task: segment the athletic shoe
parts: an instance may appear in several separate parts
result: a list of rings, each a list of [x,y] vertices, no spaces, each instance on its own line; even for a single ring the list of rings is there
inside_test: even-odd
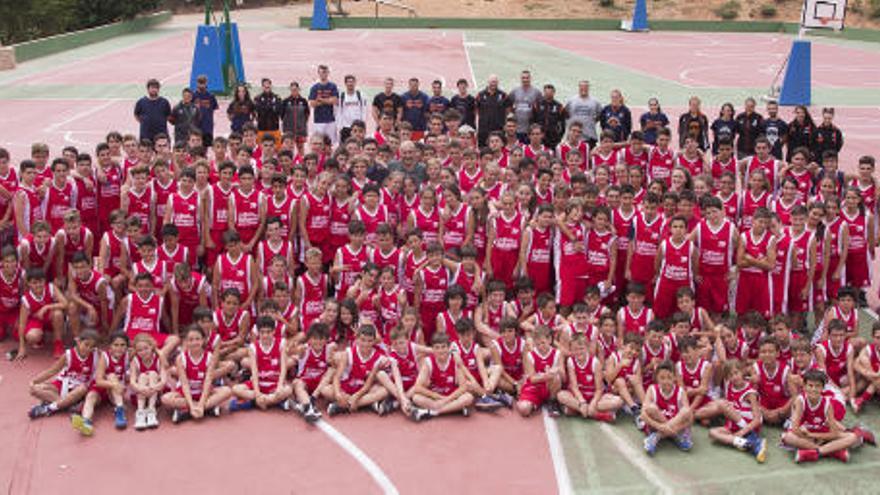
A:
[[[693,441],[692,441],[690,429],[688,429],[675,436],[674,440],[677,447],[682,451],[690,451],[693,447]]]
[[[335,402],[331,402],[327,408],[327,413],[329,417],[332,417],[342,413],[346,410]]]
[[[146,421],[147,427],[153,429],[159,427],[159,422],[157,412],[155,409],[148,409],[146,412]]]
[[[186,411],[175,409],[172,413],[172,422],[176,424],[186,420],[191,419],[190,413]]]
[[[378,401],[373,403],[371,406],[372,410],[379,416],[384,416],[387,411],[386,410],[385,406],[385,402],[383,399],[382,401]]]
[[[291,411],[292,408],[290,399],[286,399],[282,401],[278,404],[279,408],[284,411],[287,412]]]
[[[621,407],[620,411],[624,414],[631,416],[633,415],[633,411],[631,407],[629,405],[625,404]]]
[[[818,450],[814,449],[797,449],[795,456],[795,463],[816,462],[819,458],[819,454]]]
[[[854,414],[859,414],[863,406],[865,401],[862,397],[855,397],[850,399],[850,405],[852,410]]]
[[[319,412],[317,408],[309,404],[305,409],[303,416],[305,420],[309,423],[314,423],[318,421],[321,417],[321,413]]]
[[[28,414],[29,418],[33,420],[38,418],[50,416],[54,412],[50,407],[49,403],[42,403],[32,407]]]
[[[208,414],[214,417],[220,417],[222,411],[220,406],[216,406],[210,410],[209,409]]]
[[[658,435],[654,431],[645,438],[644,443],[644,449],[649,456],[654,456],[657,446],[659,439]]]
[[[495,411],[500,408],[504,407],[504,404],[498,401],[487,395],[484,395],[477,400],[474,405],[475,409],[479,411],[487,412],[491,412]]]
[[[827,454],[827,457],[835,458],[844,463],[848,463],[850,459],[850,453],[848,449],[844,448]]]
[[[386,414],[393,412],[399,408],[399,404],[397,400],[395,400],[393,396],[388,396],[384,401],[384,408]]]
[[[115,408],[114,413],[115,427],[120,430],[125,429],[128,425],[127,421],[124,407],[120,406]]]
[[[560,405],[555,399],[552,399],[547,402],[545,406],[546,410],[550,416],[555,418],[560,417],[562,413]]]
[[[8,351],[7,351],[5,355],[7,359],[7,360],[12,361],[16,358],[18,354],[18,350],[16,349],[12,349]]]
[[[860,424],[851,428],[851,431],[861,438],[863,442],[875,446],[877,445],[875,435],[867,426]]]
[[[637,414],[634,410],[634,415],[633,420],[636,428],[641,431],[645,431],[644,430],[646,426],[640,415],[640,410]]]
[[[467,417],[470,415],[470,411],[468,407],[464,407],[461,411],[461,413],[463,417]]]
[[[73,414],[71,417],[71,424],[74,429],[78,431],[81,435],[86,436],[91,436],[93,433],[93,427],[90,421],[85,418],[79,414]],[[88,426],[85,425],[88,421]]]
[[[420,422],[431,417],[432,417],[431,412],[426,409],[415,407],[411,407],[410,418],[416,422]]]
[[[237,399],[231,399],[229,406],[229,413],[235,412],[253,409],[254,405],[254,402],[249,400],[245,401],[240,401]]]
[[[503,405],[508,408],[512,408],[514,401],[512,396],[506,392],[499,391],[491,395],[492,398],[499,402]]]
[[[139,431],[143,430],[147,428],[147,410],[137,409],[135,415],[135,421],[134,426],[135,430]]]
[[[305,413],[307,408],[310,404],[304,404],[297,402],[294,401],[292,407],[293,410],[301,415]]]
[[[55,340],[53,346],[52,358],[58,358],[64,355],[65,351],[63,344],[60,340]]]
[[[613,423],[616,419],[616,415],[612,412],[598,412],[591,417],[597,421],[609,423]]]
[[[756,442],[753,443],[751,451],[755,456],[757,463],[763,463],[766,461],[767,453],[767,443],[766,439],[758,438]]]

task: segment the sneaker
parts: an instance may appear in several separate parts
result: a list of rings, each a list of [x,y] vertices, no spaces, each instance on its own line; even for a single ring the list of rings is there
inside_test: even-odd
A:
[[[502,404],[504,406],[508,408],[512,408],[514,402],[513,397],[509,394],[503,391],[499,391],[492,395],[491,397]]]
[[[81,435],[86,436],[92,436],[94,429],[91,421],[85,418],[79,414],[75,414],[71,416],[71,423],[73,428],[78,431]]]
[[[344,408],[343,408],[335,402],[331,402],[328,406],[327,409],[327,413],[329,417],[332,417],[336,415],[340,414],[344,412]]]
[[[287,412],[291,411],[292,407],[291,400],[289,399],[285,399],[278,404],[278,407],[284,411]]]
[[[819,458],[819,454],[818,450],[814,449],[798,449],[795,454],[795,463],[816,462]]]
[[[624,414],[631,416],[633,415],[633,410],[629,405],[625,404],[621,407],[620,411]]]
[[[310,404],[305,404],[297,402],[294,401],[292,405],[292,410],[296,412],[301,415],[305,414],[306,411]]]
[[[380,417],[385,415],[387,411],[386,408],[386,404],[385,400],[374,402],[371,406],[372,410]]]
[[[559,417],[562,415],[561,407],[559,403],[555,400],[551,400],[546,403],[546,409],[549,415],[554,418]]]
[[[650,456],[654,456],[657,446],[659,439],[658,435],[655,433],[650,433],[645,439],[643,444],[645,452]]]
[[[860,424],[853,427],[851,431],[861,438],[863,442],[875,446],[877,445],[875,435],[872,430],[871,430],[866,426]]]
[[[157,412],[155,409],[148,409],[146,412],[146,421],[147,427],[153,429],[159,427],[159,422]]]
[[[254,405],[254,401],[240,401],[237,399],[231,399],[229,406],[229,413],[240,411],[253,409]]]
[[[828,454],[827,453],[827,457],[835,458],[844,463],[848,463],[850,459],[850,453],[848,449],[844,448],[833,452]]]
[[[487,412],[491,412],[495,411],[500,408],[504,407],[504,404],[498,401],[487,395],[484,395],[477,400],[474,405],[475,409],[479,411]]]
[[[120,430],[125,429],[128,425],[127,421],[124,407],[120,406],[114,408],[114,415],[115,427]]]
[[[426,409],[416,407],[412,407],[410,414],[410,418],[416,422],[420,422],[431,417],[432,417],[429,411]]]
[[[38,418],[50,416],[53,412],[48,403],[42,403],[32,407],[28,413],[29,418],[33,420]]]
[[[64,355],[65,351],[63,344],[60,340],[55,340],[53,345],[52,358],[58,358]]]
[[[321,418],[321,414],[319,410],[315,407],[310,404],[305,408],[303,415],[305,420],[309,423],[315,423]]]
[[[172,422],[176,424],[191,418],[189,412],[176,409],[172,413]]]
[[[461,411],[462,416],[464,417],[468,417],[470,414],[470,410],[468,407],[464,407]]]
[[[18,353],[18,349],[12,349],[8,351],[7,351],[5,355],[7,359],[7,360],[12,361],[17,357]]]
[[[136,410],[135,417],[135,421],[134,426],[135,430],[140,431],[145,429],[148,427],[147,420],[147,411],[139,409],[140,410]]]
[[[209,410],[208,413],[211,416],[216,417],[220,417],[222,411],[220,406],[215,406],[215,407]]]
[[[757,441],[753,442],[752,451],[758,463],[763,463],[766,461],[767,453],[767,440],[763,438],[759,438]]]
[[[399,407],[399,403],[391,396],[387,396],[383,401],[383,405],[386,415],[394,411]]]
[[[641,431],[645,431],[644,430],[646,426],[640,415],[640,411],[639,413],[634,415],[633,420],[636,428]]]
[[[611,412],[598,412],[591,417],[597,421],[609,423],[613,423],[616,419],[616,415]]]
[[[674,440],[677,447],[682,451],[687,452],[693,448],[693,442],[691,437],[691,433],[689,429],[688,429],[683,432],[676,435]]]

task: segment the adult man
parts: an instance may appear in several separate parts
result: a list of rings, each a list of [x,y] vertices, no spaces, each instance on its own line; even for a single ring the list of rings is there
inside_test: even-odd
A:
[[[188,88],[182,89],[182,99],[172,110],[169,121],[174,127],[174,143],[187,143],[191,129],[199,125],[200,119],[200,112],[198,107],[193,100],[193,92]]]
[[[140,140],[146,139],[153,140],[156,134],[168,134],[167,121],[171,113],[171,106],[168,100],[163,97],[159,96],[160,82],[155,79],[150,79],[146,85],[148,96],[141,97],[137,102],[135,106],[134,113],[136,120],[140,123],[139,136]]]
[[[402,117],[403,103],[401,97],[397,93],[393,92],[394,82],[393,78],[387,77],[384,82],[384,88],[383,92],[376,94],[372,102],[372,114],[374,122],[378,128],[380,118],[384,112],[391,113],[394,117],[396,123],[400,122]]]
[[[193,95],[193,99],[199,109],[199,127],[202,132],[203,144],[205,147],[209,147],[213,144],[214,121],[214,112],[218,110],[219,106],[216,98],[207,88],[208,79],[204,74],[197,77],[197,85],[196,90]]]
[[[510,93],[510,98],[517,124],[516,134],[521,143],[526,144],[528,139],[528,131],[529,125],[533,122],[532,117],[533,108],[535,104],[541,97],[541,92],[531,84],[531,74],[529,70],[523,70],[521,74],[521,86],[513,89]]]
[[[442,95],[442,83],[439,79],[432,82],[432,94],[428,102],[427,111],[427,115],[438,114],[443,114],[446,110],[450,108],[450,100]]]
[[[507,113],[511,110],[510,101],[506,93],[498,87],[499,83],[498,76],[493,74],[489,76],[486,88],[478,93],[476,100],[477,117],[478,131],[477,136],[479,146],[486,146],[486,142],[490,133],[494,131],[499,131],[503,128]]]
[[[551,84],[544,85],[544,92],[543,97],[537,100],[532,107],[532,122],[541,125],[544,133],[543,144],[551,149],[555,149],[561,140],[564,132],[565,110],[562,104],[555,99],[555,87]]]
[[[777,101],[769,101],[766,107],[768,116],[763,120],[761,134],[765,135],[771,145],[771,154],[779,160],[783,160],[783,146],[786,144],[789,127],[787,123],[778,117],[779,107]]]
[[[337,140],[336,125],[334,110],[338,102],[338,98],[339,94],[337,86],[329,80],[329,67],[323,64],[318,66],[318,71],[319,81],[310,87],[309,97],[308,97],[310,105],[314,110],[313,119],[313,128],[315,132],[322,134],[330,138],[332,143],[336,144]]]
[[[582,124],[583,139],[588,143],[591,149],[596,145],[598,138],[596,127],[602,110],[602,106],[598,101],[591,97],[589,93],[590,83],[586,80],[581,80],[578,84],[578,94],[567,101],[565,105],[565,110],[567,117],[566,126],[570,126],[573,122],[577,121]]]
[[[351,126],[354,121],[366,121],[366,112],[367,102],[362,96],[360,91],[356,89],[356,77],[350,74],[344,77],[345,91],[340,94],[338,107],[339,111],[340,141],[343,142],[351,135]]]
[[[412,140],[417,141],[421,140],[424,135],[426,127],[426,112],[428,105],[429,97],[419,89],[419,82],[418,78],[411,78],[409,81],[409,90],[401,96],[403,104],[402,121],[408,122],[412,127]]]
[[[450,100],[451,107],[458,111],[462,118],[461,125],[466,125],[476,129],[475,119],[476,105],[476,101],[474,97],[468,93],[468,80],[461,78],[456,83],[458,91]]]
[[[744,107],[744,111],[739,114],[735,117],[739,130],[738,137],[736,145],[737,149],[737,157],[742,158],[753,155],[755,151],[755,141],[761,135],[763,124],[763,117],[755,111],[756,101],[751,96],[745,100]]]
[[[413,178],[419,187],[427,179],[426,168],[424,164],[418,161],[419,152],[415,144],[411,141],[404,141],[400,146],[400,160],[389,162],[388,169],[390,173],[397,171],[403,172],[404,174]]]
[[[276,145],[280,143],[279,121],[282,110],[282,99],[272,91],[272,81],[267,78],[263,78],[261,82],[263,92],[254,99],[255,109],[257,116],[258,139],[261,143],[263,134],[271,134],[275,139]]]

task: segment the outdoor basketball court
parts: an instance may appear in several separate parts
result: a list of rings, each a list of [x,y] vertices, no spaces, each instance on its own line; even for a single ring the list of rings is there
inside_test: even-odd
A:
[[[32,357],[22,365],[0,362],[0,436],[6,441],[0,453],[0,481],[11,494],[90,490],[96,493],[178,491],[211,488],[214,493],[313,493],[318,491],[364,493],[483,493],[500,489],[508,493],[689,493],[750,492],[851,493],[874,490],[880,451],[869,447],[855,453],[850,466],[827,460],[808,467],[798,466],[777,446],[779,429],[768,429],[772,446],[767,464],[760,467],[747,455],[709,444],[704,428],[695,429],[696,448],[689,456],[664,445],[653,460],[641,453],[641,438],[627,417],[621,416],[616,426],[534,417],[526,421],[505,412],[468,418],[444,418],[416,425],[398,415],[381,419],[370,413],[327,420],[322,427],[308,427],[297,416],[276,411],[238,413],[232,416],[175,426],[164,416],[162,428],[153,432],[115,432],[106,410],[100,414],[94,439],[79,438],[63,415],[31,423],[26,417],[28,378],[50,362],[45,357]],[[578,79],[590,79],[593,95],[604,102],[611,88],[621,88],[636,118],[645,109],[648,97],[657,96],[673,120],[683,110],[690,95],[700,96],[711,119],[726,100],[741,108],[744,97],[764,95],[788,52],[792,37],[772,34],[572,32],[526,32],[411,30],[346,30],[316,32],[294,29],[284,10],[273,9],[274,14],[237,13],[246,71],[251,82],[270,76],[283,96],[291,79],[308,88],[320,62],[331,66],[331,78],[339,82],[346,73],[356,74],[363,94],[370,97],[390,75],[402,91],[409,76],[419,77],[425,89],[433,79],[441,79],[449,91],[462,76],[480,89],[490,74],[498,74],[505,90],[517,85],[520,70],[531,69],[535,83],[554,82],[560,101],[575,93]],[[132,110],[149,77],[163,81],[162,93],[175,103],[188,79],[197,16],[186,16],[158,28],[21,64],[15,71],[0,73],[0,144],[10,150],[15,162],[25,157],[33,141],[48,141],[54,153],[69,144],[90,152],[108,130],[136,131]],[[877,153],[876,136],[880,135],[880,45],[819,39],[813,40],[813,113],[832,105],[847,139],[840,165],[851,172],[859,154]],[[880,409],[874,404],[858,419],[880,431]],[[216,120],[219,134],[227,131],[224,102]]]

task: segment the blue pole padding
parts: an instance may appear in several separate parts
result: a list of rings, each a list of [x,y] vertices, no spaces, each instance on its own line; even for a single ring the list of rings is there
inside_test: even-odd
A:
[[[779,104],[784,106],[811,105],[811,42],[806,40],[795,40],[792,45],[780,93]]]
[[[648,24],[648,18],[647,13],[646,0],[636,0],[634,7],[633,13],[631,31],[646,31],[649,29]]]
[[[190,87],[196,88],[196,80],[199,75],[205,75],[208,80],[208,90],[212,92],[221,92],[225,90],[222,68],[223,48],[219,30],[216,26],[198,25],[191,68]]]
[[[329,16],[326,4],[326,0],[313,0],[313,12],[310,29],[313,30],[331,30]]]

